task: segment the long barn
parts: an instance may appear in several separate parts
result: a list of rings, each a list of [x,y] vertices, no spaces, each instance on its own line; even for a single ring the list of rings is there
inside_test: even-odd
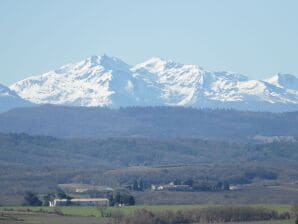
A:
[[[52,202],[51,200],[49,204],[51,207],[60,206],[109,206],[109,200],[105,198],[83,198],[81,199],[69,199],[71,200],[63,199],[54,199]]]

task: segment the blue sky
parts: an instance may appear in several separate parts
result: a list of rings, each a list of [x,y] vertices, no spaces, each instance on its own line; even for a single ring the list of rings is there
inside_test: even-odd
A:
[[[70,0],[0,0],[0,82],[7,85],[31,75],[37,75],[67,63],[79,61],[95,54],[99,55],[106,54],[118,57],[131,64],[136,64],[154,56],[176,60],[183,63],[194,63],[213,70],[228,70],[245,74],[252,78],[262,78],[278,72],[298,74],[298,1],[292,0],[178,0]]]

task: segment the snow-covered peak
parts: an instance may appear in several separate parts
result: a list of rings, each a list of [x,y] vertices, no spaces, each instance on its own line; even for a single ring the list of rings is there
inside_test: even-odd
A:
[[[198,66],[190,65],[186,65],[176,62],[172,60],[166,60],[162,58],[154,57],[150,59],[133,67],[133,69],[134,71],[143,70],[141,69],[146,70],[151,73],[157,73],[155,74],[166,72],[167,70],[178,69],[184,67],[196,67]]]
[[[168,84],[172,85],[176,84],[187,85],[193,84],[196,85],[201,80],[203,75],[205,71],[203,69],[196,65],[183,64],[170,60],[165,60],[160,58],[154,57],[142,63],[135,65],[131,70],[131,71],[142,74],[144,77],[148,76],[148,72],[151,76],[155,76],[158,83]]]
[[[265,80],[266,81],[271,84],[280,87],[296,90],[298,90],[298,77],[294,75],[290,74],[285,74],[279,73]]]
[[[109,70],[122,70],[127,71],[130,67],[129,65],[120,59],[116,57],[110,57],[106,55],[104,55],[99,57],[97,56],[92,56],[88,59],[91,63],[95,64],[100,65],[106,69]]]
[[[120,59],[115,57],[110,57],[106,55],[100,56],[93,55],[85,60],[79,62],[74,64],[68,64],[59,68],[59,69],[55,70],[55,73],[60,74],[64,74],[72,70],[75,72],[75,71],[92,70],[107,70],[105,71],[112,70],[120,70],[127,71],[131,67]]]
[[[166,60],[158,57],[154,57],[144,62],[136,65],[130,70],[137,72],[141,72],[141,73],[146,71],[153,74],[159,75],[172,74],[176,73],[179,76],[187,76],[187,74],[191,74],[193,76],[205,76],[205,79],[216,78],[221,78],[227,80],[245,81],[249,79],[246,76],[239,74],[227,71],[215,71],[204,69],[203,67],[193,64],[184,64],[171,60]]]
[[[77,63],[70,64],[63,66],[56,70],[48,72],[38,76],[33,76],[13,84],[11,88],[24,98],[38,104],[55,104],[64,105],[87,106],[127,106],[138,105],[141,101],[140,97],[147,94],[146,89],[151,88],[146,86],[144,81],[134,76],[130,70],[130,66],[121,60],[115,57],[104,56],[92,56],[84,60]],[[152,93],[145,102],[151,102]],[[154,98],[158,100],[158,96],[154,93]]]

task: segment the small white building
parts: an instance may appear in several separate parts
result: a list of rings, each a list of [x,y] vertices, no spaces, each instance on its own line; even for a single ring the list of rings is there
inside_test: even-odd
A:
[[[49,206],[51,207],[60,206],[109,206],[109,199],[105,198],[83,198],[81,199],[69,199],[71,200],[63,199],[54,199],[54,200],[49,202]]]
[[[193,190],[191,186],[187,185],[175,185],[172,181],[171,183],[163,185],[151,185],[151,190],[154,191],[191,191]]]

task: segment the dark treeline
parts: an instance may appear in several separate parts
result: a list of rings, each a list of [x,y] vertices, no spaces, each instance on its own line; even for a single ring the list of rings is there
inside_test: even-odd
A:
[[[0,132],[22,132],[37,135],[45,135],[63,137],[129,137],[168,138],[186,138],[220,139],[231,141],[251,141],[257,136],[276,136],[291,136],[298,137],[298,131],[297,127],[298,119],[298,112],[278,113],[256,112],[249,112],[224,109],[198,109],[178,107],[135,107],[115,109],[54,106],[46,105],[32,108],[16,109],[0,114]]]
[[[214,223],[235,222],[250,221],[277,220],[290,219],[291,217],[288,212],[280,213],[274,210],[270,210],[262,208],[245,207],[233,206],[227,206],[225,207],[216,207],[200,209],[193,209],[173,211],[154,212],[143,209],[142,210],[138,210],[133,214],[129,216],[122,216],[115,218],[112,217],[106,221],[106,223],[113,224],[134,224],[138,223],[147,224],[156,224],[193,223]]]

